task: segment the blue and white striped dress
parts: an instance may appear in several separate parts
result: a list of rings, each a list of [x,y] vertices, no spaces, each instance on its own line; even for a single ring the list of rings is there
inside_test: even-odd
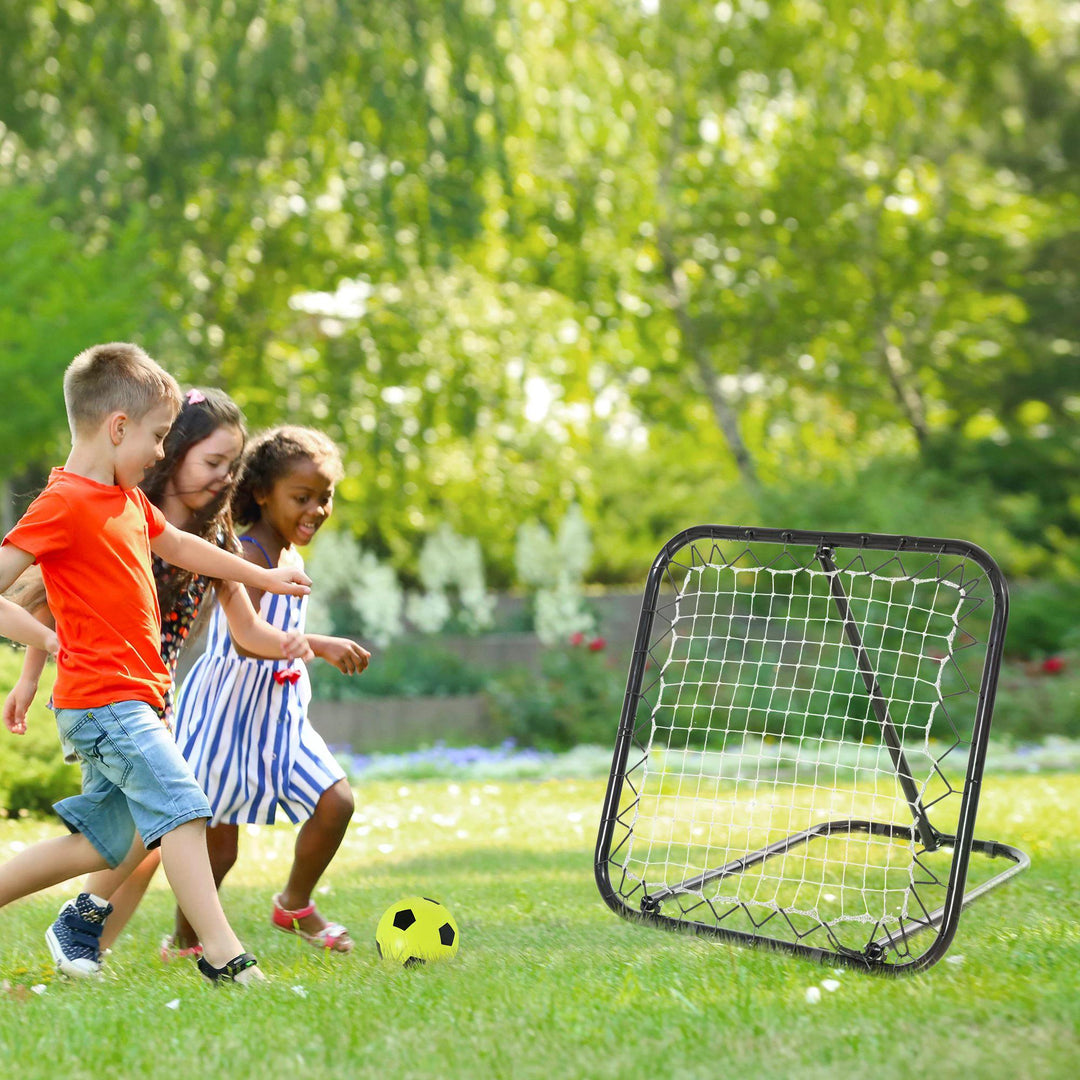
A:
[[[294,824],[310,817],[322,793],[346,775],[306,717],[312,691],[305,663],[298,661],[250,659],[236,653],[221,604],[212,613],[205,652],[197,659],[179,691],[174,722],[177,742],[208,798],[213,812],[212,824],[274,824],[278,806]],[[307,598],[264,593],[258,610],[264,621],[286,632],[304,629]]]

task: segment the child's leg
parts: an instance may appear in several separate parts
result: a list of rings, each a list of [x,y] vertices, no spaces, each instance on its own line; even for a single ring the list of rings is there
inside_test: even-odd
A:
[[[208,828],[206,834],[208,854],[215,887],[219,889],[224,878],[236,862],[238,850],[238,838],[239,826],[232,824],[220,824]],[[192,948],[199,943],[199,937],[179,906],[176,913],[176,928],[173,940],[176,947],[182,949]]]
[[[161,838],[161,861],[179,906],[195,931],[197,939],[202,944],[206,961],[215,968],[220,968],[244,951],[242,945],[226,919],[215,886],[207,850],[205,820],[195,820],[184,823],[166,834]]]
[[[105,898],[111,898],[114,893],[121,888],[135,869],[148,854],[140,836],[136,835],[128,852],[123,861],[116,867],[98,871],[87,876],[83,891]]]
[[[106,868],[108,863],[92,844],[79,832],[39,842],[26,849],[0,867],[0,908],[14,900],[52,886],[71,878]]]
[[[128,921],[140,901],[159,862],[158,851],[149,856],[140,837],[136,835],[127,856],[117,867],[99,870],[87,875],[82,892],[111,901],[112,908],[101,936],[99,948],[103,951],[111,947]],[[141,869],[144,863],[148,866],[148,872]]]
[[[142,858],[134,867],[120,886],[110,893],[96,893],[108,897],[113,908],[101,940],[101,950],[110,948],[125,927],[144,896],[161,861],[159,849],[148,853],[137,838],[136,843],[142,850]]]
[[[308,906],[316,884],[338,850],[354,811],[354,798],[347,780],[340,780],[322,793],[312,816],[300,829],[297,837],[292,868],[286,885],[277,899],[282,908],[298,911]],[[299,920],[300,929],[315,934],[326,926],[328,922],[316,911],[311,915]]]

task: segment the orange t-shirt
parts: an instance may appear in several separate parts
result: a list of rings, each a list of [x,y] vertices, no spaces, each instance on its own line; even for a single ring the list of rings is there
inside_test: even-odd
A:
[[[89,708],[126,700],[144,701],[160,711],[170,677],[160,654],[160,616],[151,564],[150,540],[165,530],[165,518],[138,488],[127,490],[54,468],[47,485],[3,541],[33,555],[40,566],[59,641],[58,672],[53,691],[53,704],[61,708]]]

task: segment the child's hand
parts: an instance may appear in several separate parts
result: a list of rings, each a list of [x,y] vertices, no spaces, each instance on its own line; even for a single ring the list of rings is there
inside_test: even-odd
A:
[[[368,665],[370,653],[356,642],[343,638],[323,638],[319,655],[326,661],[336,667],[346,675],[358,674],[364,671]]]
[[[282,653],[284,658],[290,660],[299,660],[306,663],[314,659],[315,654],[306,635],[299,631],[291,631],[285,637]]]
[[[25,734],[27,729],[26,720],[26,713],[35,696],[37,688],[37,684],[27,684],[20,679],[5,700],[2,711],[4,725],[12,734],[19,735]]]
[[[311,579],[302,571],[293,567],[279,567],[265,570],[267,584],[264,591],[297,596],[309,595],[310,591]]]
[[[55,659],[58,651],[58,639],[54,630],[46,628],[44,647],[44,651],[51,657]]]

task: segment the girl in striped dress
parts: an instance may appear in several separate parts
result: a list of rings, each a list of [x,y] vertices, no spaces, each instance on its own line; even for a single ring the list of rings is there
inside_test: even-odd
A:
[[[297,837],[293,864],[283,889],[273,897],[272,924],[323,949],[348,953],[353,943],[345,927],[322,918],[311,899],[314,888],[339,847],[354,809],[353,795],[341,767],[307,719],[311,685],[303,662],[258,659],[238,648],[219,609],[212,616],[207,647],[183,683],[176,706],[176,740],[210,802],[214,814],[207,836],[211,862],[218,885],[236,861],[240,824],[272,824],[282,815],[294,823],[304,822]],[[283,427],[265,433],[248,448],[233,498],[233,518],[246,527],[240,536],[246,558],[263,566],[304,565],[297,548],[307,544],[332,513],[334,487],[343,470],[335,444],[320,433],[306,428]],[[308,634],[307,641],[313,653],[350,675],[364,670],[370,655],[353,640]],[[264,620],[285,633],[304,631],[306,597],[281,604],[276,596],[252,591],[250,598]],[[178,911],[176,946],[195,947],[193,931]]]

